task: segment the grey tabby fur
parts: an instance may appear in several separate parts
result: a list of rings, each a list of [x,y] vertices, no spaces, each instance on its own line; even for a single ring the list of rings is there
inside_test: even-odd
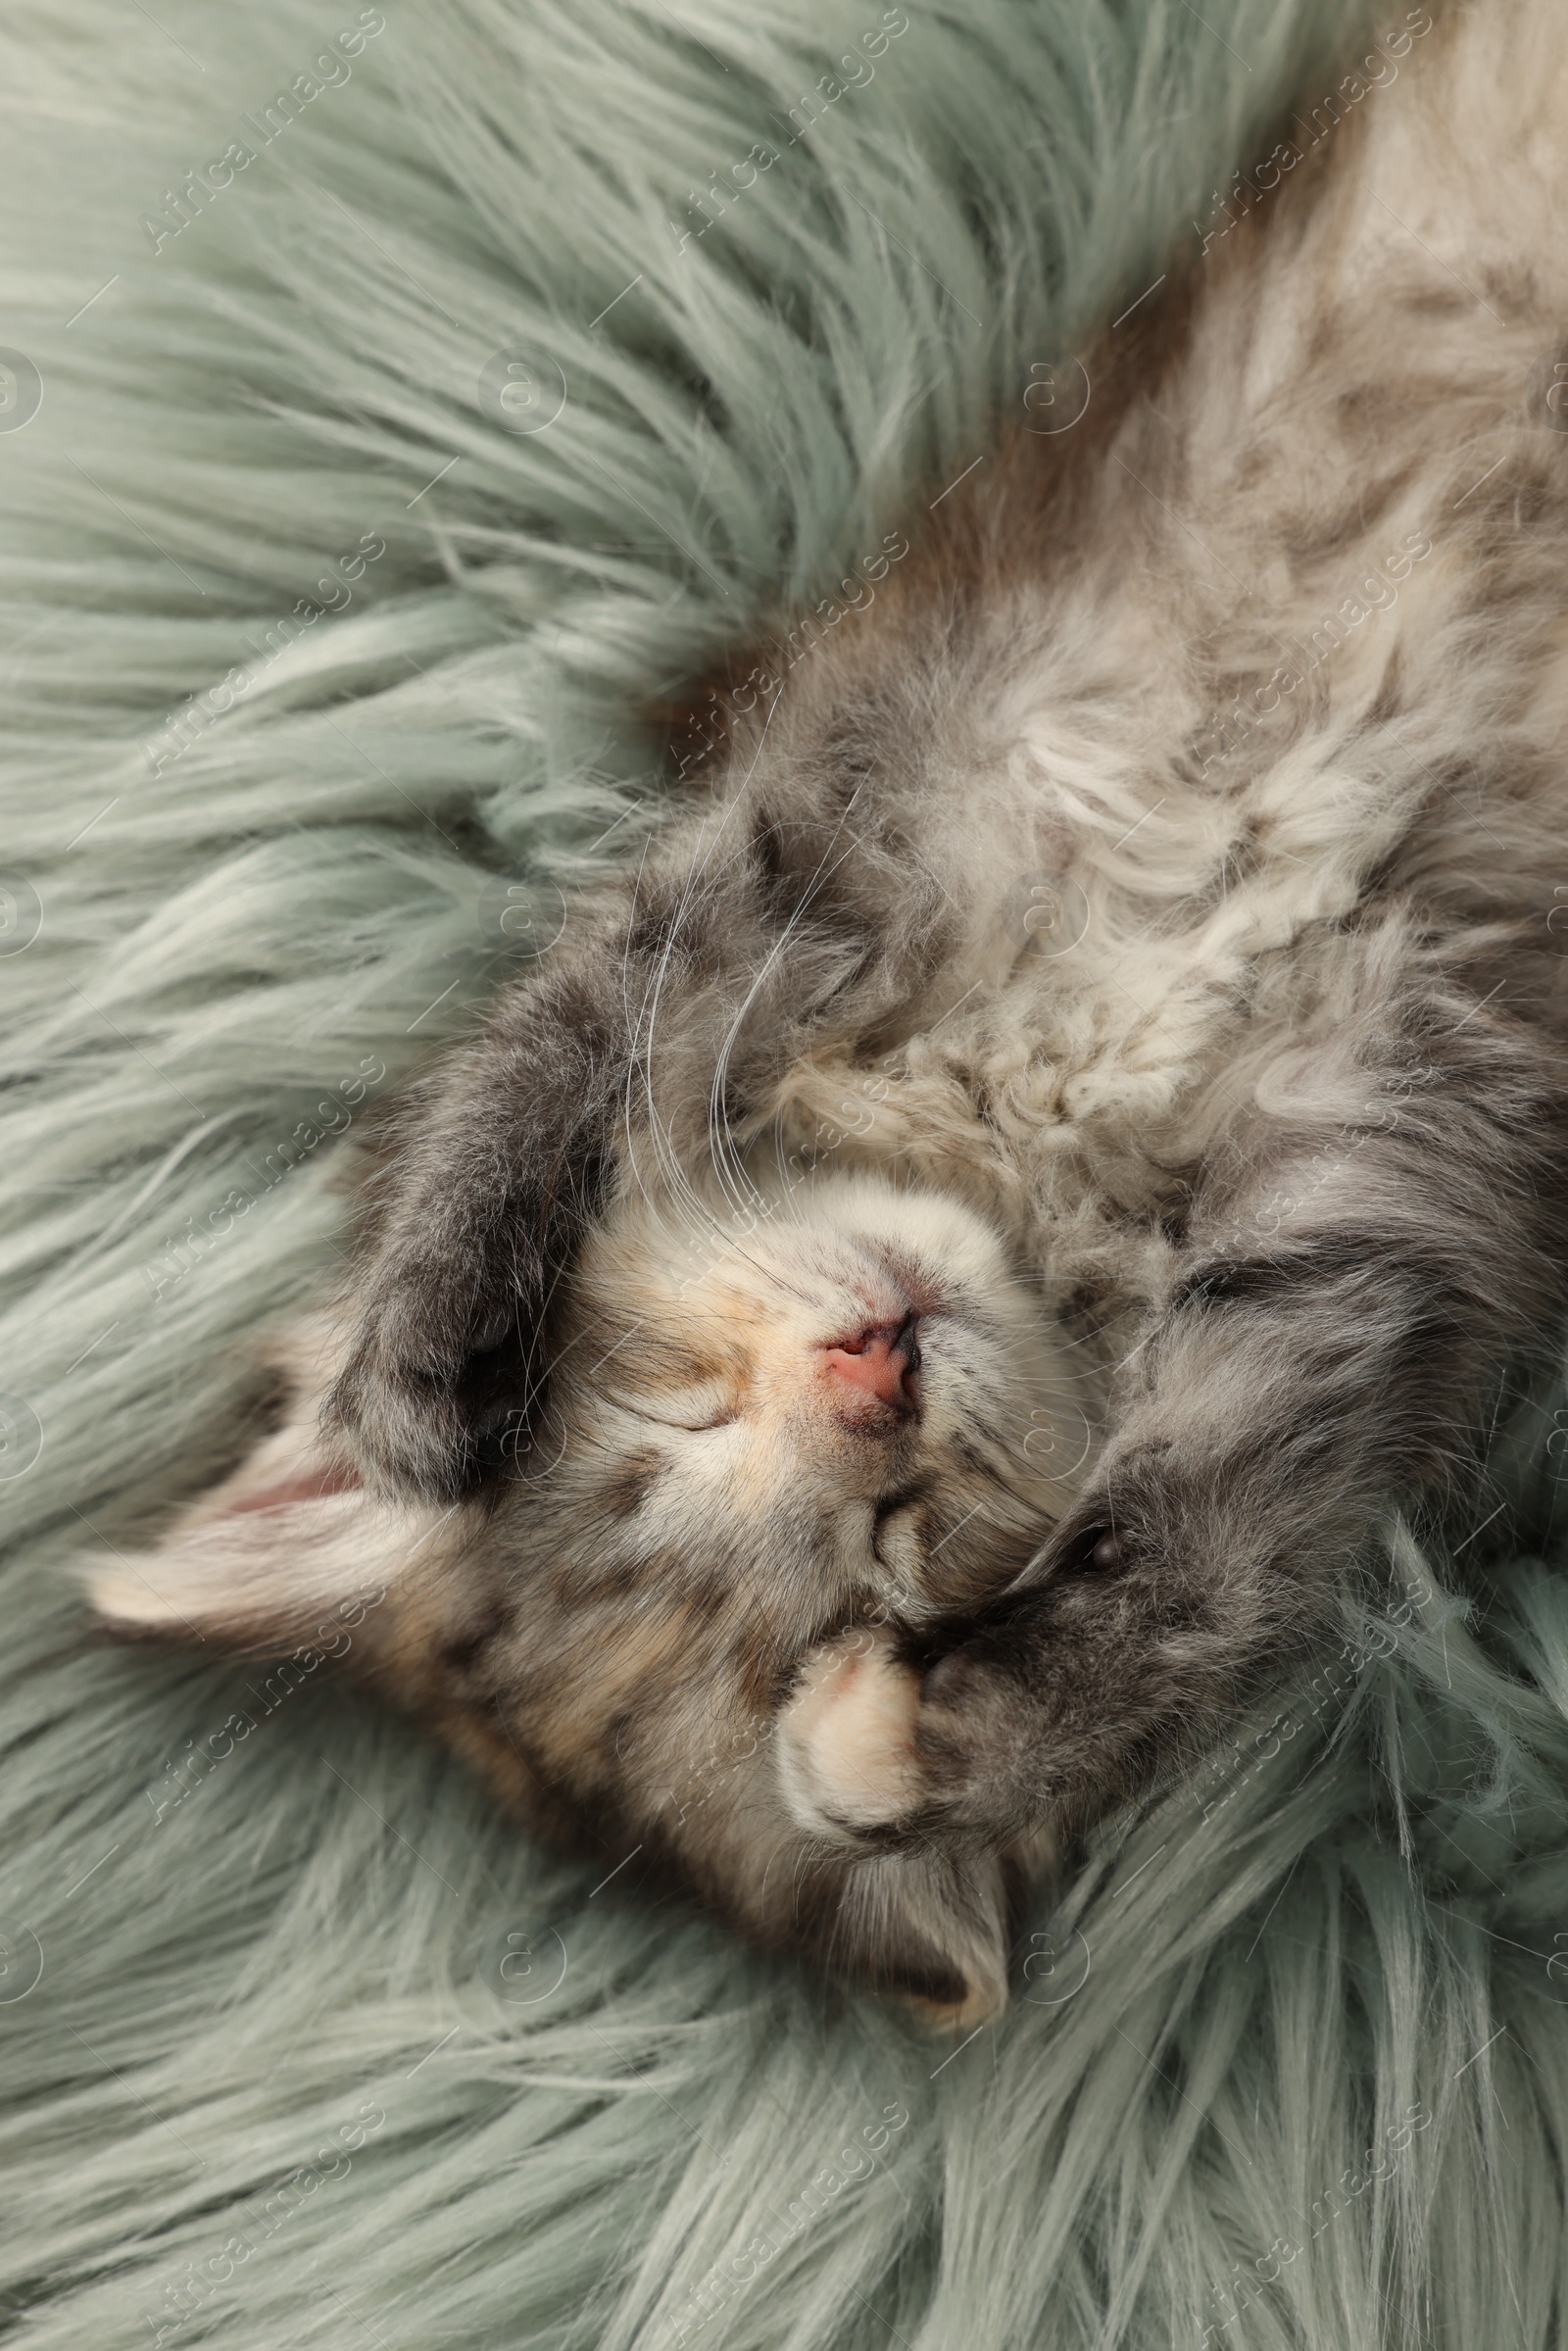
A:
[[[1004,1998],[1010,1895],[1093,1815],[1158,1783],[1312,1644],[1368,1527],[1394,1501],[1439,1510],[1463,1485],[1499,1382],[1548,1334],[1564,1303],[1568,837],[1568,24],[1542,0],[1495,0],[1437,24],[1418,8],[1389,44],[1403,70],[1308,160],[1273,162],[1252,214],[1083,354],[1087,411],[1063,431],[1001,428],[956,489],[932,485],[873,598],[826,599],[807,657],[733,665],[716,735],[638,867],[581,898],[559,944],[410,1095],[370,1190],[358,1278],[291,1352],[292,1413],[257,1456],[173,1528],[149,1581],[103,1573],[97,1604],[121,1628],[178,1638],[180,1617],[252,1651],[318,1640],[345,1592],[364,1592],[348,1663],[451,1737],[542,1832],[666,1868],[760,1940],[794,1946],[970,2019]]]

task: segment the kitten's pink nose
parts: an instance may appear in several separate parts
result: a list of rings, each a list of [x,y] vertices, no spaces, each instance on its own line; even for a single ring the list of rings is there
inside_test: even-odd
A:
[[[920,1359],[912,1315],[902,1323],[870,1326],[856,1337],[826,1349],[827,1371],[852,1400],[888,1407],[905,1417],[916,1411],[916,1380]]]

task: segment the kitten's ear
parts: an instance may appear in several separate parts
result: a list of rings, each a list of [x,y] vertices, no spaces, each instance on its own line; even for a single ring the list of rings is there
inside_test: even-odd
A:
[[[1012,1935],[1012,1915],[1023,1891],[1021,1876],[998,1855],[944,1853],[930,1847],[871,1857],[850,1865],[822,1955],[828,1964],[907,2001],[932,2026],[970,2031],[998,2016],[1007,2001],[1007,1956]]]
[[[859,1625],[818,1647],[803,1663],[794,1692],[780,1717],[774,1750],[779,1788],[792,1821],[820,1846],[859,1849],[862,1857],[845,1866],[833,1914],[816,1920],[820,1957],[907,1999],[933,2023],[972,2027],[997,2015],[1006,2002],[1006,1956],[1030,1881],[1054,1856],[1046,1834],[1000,1853],[936,1844],[913,1828],[931,1794],[913,1739],[921,1702],[921,1676],[905,1662],[895,1633]],[[898,1850],[865,1850],[896,1840]]]
[[[147,1639],[243,1655],[270,1655],[308,1645],[339,1658],[355,1643],[351,1632],[431,1557],[432,1538],[453,1512],[429,1505],[392,1503],[375,1495],[322,1442],[317,1418],[332,1347],[328,1335],[313,1328],[299,1335],[277,1363],[293,1398],[282,1426],[259,1445],[235,1472],[182,1512],[156,1545],[139,1554],[117,1553],[82,1568],[93,1608],[108,1633],[123,1639]]]

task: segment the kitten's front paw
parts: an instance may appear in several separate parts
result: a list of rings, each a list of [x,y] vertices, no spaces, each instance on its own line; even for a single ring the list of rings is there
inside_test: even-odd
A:
[[[396,1494],[409,1491],[451,1500],[467,1480],[471,1445],[456,1392],[460,1359],[442,1360],[423,1333],[411,1333],[395,1307],[388,1317],[367,1316],[326,1401],[322,1415],[323,1433],[349,1453],[373,1484]]]
[[[430,1259],[408,1262],[389,1254],[350,1340],[347,1356],[322,1409],[323,1433],[353,1459],[370,1483],[390,1494],[458,1500],[487,1473],[512,1459],[537,1410],[540,1382],[533,1372],[534,1301],[519,1295],[489,1307],[471,1280],[462,1286]]]
[[[801,1684],[780,1717],[778,1751],[785,1802],[798,1825],[831,1841],[862,1847],[881,1841],[875,1832],[894,1828],[923,1802],[926,1778],[912,1739],[921,1694],[920,1675],[900,1660],[894,1639],[884,1631],[857,1628],[810,1653],[804,1665]]]
[[[924,1674],[902,1657],[898,1639],[885,1629],[854,1628],[810,1653],[779,1724],[779,1769],[786,1803],[798,1826],[838,1844],[882,1851],[949,1831],[963,1836],[1002,1829],[1020,1836],[1032,1823],[1007,1817],[998,1799],[1025,1734],[1017,1683],[973,1642],[946,1656]]]

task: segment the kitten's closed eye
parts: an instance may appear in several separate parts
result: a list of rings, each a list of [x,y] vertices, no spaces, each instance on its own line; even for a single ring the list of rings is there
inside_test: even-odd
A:
[[[693,1435],[728,1428],[741,1418],[743,1407],[739,1398],[732,1393],[716,1395],[699,1393],[679,1399],[666,1410],[645,1401],[636,1406],[643,1419]]]

